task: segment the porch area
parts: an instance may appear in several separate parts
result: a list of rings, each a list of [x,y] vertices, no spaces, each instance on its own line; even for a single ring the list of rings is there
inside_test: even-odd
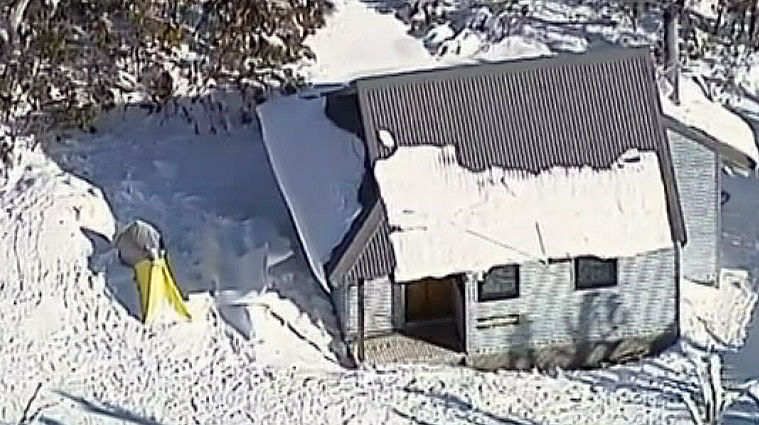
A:
[[[460,344],[457,336],[449,330],[453,324],[430,323],[430,324],[419,325],[413,329],[400,330],[384,335],[367,338],[364,343],[364,363],[372,365],[395,363],[426,363],[452,365],[462,364],[466,354],[457,348]]]
[[[393,326],[379,331],[374,327],[375,332],[364,334],[366,307],[363,285],[359,285],[357,314],[358,334],[352,348],[359,361],[367,364],[412,363],[461,364],[465,357],[465,348],[463,285],[462,275],[439,278],[428,278],[416,281],[396,284],[387,282],[391,290]],[[370,313],[375,315],[372,319],[376,324],[377,303],[370,303]]]

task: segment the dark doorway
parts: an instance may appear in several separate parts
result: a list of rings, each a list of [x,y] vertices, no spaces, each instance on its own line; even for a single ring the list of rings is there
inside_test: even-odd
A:
[[[443,278],[429,278],[404,284],[405,306],[405,324],[403,333],[410,337],[450,350],[457,351],[463,351],[463,338],[462,331],[464,303],[463,294],[460,288],[461,284],[459,276],[451,276]]]
[[[405,285],[406,306],[405,311],[405,321],[408,323],[428,321],[440,319],[453,318],[453,309],[454,283],[451,278],[446,278],[442,279],[427,279],[410,283]]]

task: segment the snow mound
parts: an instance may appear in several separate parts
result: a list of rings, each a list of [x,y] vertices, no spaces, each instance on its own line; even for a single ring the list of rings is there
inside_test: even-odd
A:
[[[683,325],[683,336],[696,345],[702,347],[715,347],[723,350],[728,349],[734,349],[743,345],[745,341],[747,328],[757,301],[757,296],[749,286],[750,282],[746,279],[720,281],[719,287],[713,287],[684,280],[681,284],[682,297],[681,318]]]
[[[346,0],[337,3],[335,13],[327,19],[327,26],[308,39],[306,43],[318,57],[316,63],[307,66],[305,70],[311,81],[316,84],[339,83],[374,75],[435,68],[487,61],[494,61],[541,56],[551,54],[548,45],[532,37],[517,35],[501,37],[500,41],[494,42],[483,32],[465,28],[457,32],[447,23],[432,26],[421,40],[409,35],[407,27],[390,13],[379,13],[368,3]],[[572,44],[572,51],[586,50],[587,45],[572,39],[564,43]]]
[[[234,389],[223,382],[249,368],[251,362],[308,369],[339,370],[337,327],[327,298],[295,251],[294,235],[255,126],[242,127],[225,135],[197,136],[192,126],[167,116],[132,117],[93,136],[80,135],[50,147],[47,152],[20,148],[18,164],[0,189],[0,247],[0,307],[3,311],[0,336],[0,389],[5,395],[0,402],[0,422],[16,422],[37,383],[43,384],[39,403],[82,408],[83,400],[95,399],[161,421],[210,423],[229,414],[227,404],[252,391],[261,372],[251,371],[249,379]],[[111,241],[120,226],[140,217],[158,226],[164,237],[178,284],[189,294],[192,322],[161,320],[148,327],[141,324],[137,292],[131,270],[119,264]],[[68,411],[60,417],[80,417]],[[103,423],[76,420],[72,423]],[[188,405],[201,406],[201,413]]]
[[[334,14],[327,18],[327,26],[305,41],[317,57],[317,62],[308,69],[309,78],[315,83],[338,83],[373,74],[432,67],[436,65],[436,60],[429,54],[420,41],[408,35],[406,26],[391,14],[379,14],[366,3],[355,1],[344,0],[336,2]]]
[[[726,145],[733,147],[759,164],[759,151],[756,144],[753,131],[748,123],[743,120],[737,115],[717,103],[713,102],[705,95],[703,90],[694,79],[685,77],[680,79],[680,105],[676,105],[670,101],[666,92],[662,90],[660,97],[664,113],[678,120],[687,125],[694,127],[703,131]]]

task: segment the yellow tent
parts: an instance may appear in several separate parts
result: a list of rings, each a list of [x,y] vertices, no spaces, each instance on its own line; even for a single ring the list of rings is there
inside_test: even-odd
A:
[[[165,258],[159,258],[155,260],[147,259],[140,261],[134,266],[138,288],[138,292],[140,293],[143,323],[148,324],[152,323],[157,316],[164,301],[166,301],[181,316],[189,320],[191,317],[189,311],[182,298],[181,294],[169,269],[167,262]]]

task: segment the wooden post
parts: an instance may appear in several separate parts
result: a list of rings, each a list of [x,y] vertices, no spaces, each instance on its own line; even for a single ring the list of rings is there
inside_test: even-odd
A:
[[[363,362],[365,358],[365,342],[364,344],[365,336],[365,292],[364,279],[359,279],[357,287],[357,302],[358,306],[357,327],[358,336],[357,347],[357,357],[359,362]]]

